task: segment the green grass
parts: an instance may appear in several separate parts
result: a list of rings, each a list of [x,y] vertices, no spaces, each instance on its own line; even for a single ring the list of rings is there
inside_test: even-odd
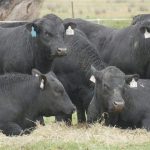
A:
[[[50,140],[46,140],[44,141],[39,141],[41,142],[31,144],[18,147],[6,146],[0,148],[0,150],[14,150],[18,149],[25,150],[149,150],[150,148],[150,143],[143,143],[142,145],[138,144],[134,145],[132,144],[128,144],[122,145],[124,144],[118,145],[107,145],[103,143],[91,143],[93,142],[85,143],[67,142],[55,141],[57,142],[51,142]]]

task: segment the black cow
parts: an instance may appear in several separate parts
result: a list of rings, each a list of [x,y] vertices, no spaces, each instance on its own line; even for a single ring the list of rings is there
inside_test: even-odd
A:
[[[92,122],[98,120],[96,119],[101,119],[101,117],[103,113],[107,114],[108,115],[104,115],[106,120],[106,124],[109,125],[117,126],[123,128],[145,128],[150,131],[150,81],[145,79],[139,79],[138,81],[139,76],[135,74],[133,75],[125,75],[122,71],[117,68],[113,66],[111,66],[101,71],[95,70],[97,69],[92,68],[93,74],[94,75],[96,80],[94,97],[93,98],[89,106],[88,113],[88,122]],[[117,107],[117,103],[121,103],[119,102],[124,103],[124,108]]]
[[[61,81],[65,88],[72,101],[75,105],[77,109],[78,122],[84,122],[86,121],[85,112],[87,109],[89,102],[90,102],[93,95],[93,88],[94,86],[90,80],[91,74],[90,68],[92,64],[98,69],[102,69],[106,66],[105,65],[101,60],[101,59],[98,55],[98,54],[94,48],[83,33],[79,30],[75,30],[75,34],[72,36],[66,36],[65,38],[65,42],[67,46],[68,50],[69,48],[70,50],[67,55],[63,57],[58,59],[56,58],[54,61],[53,71],[54,71],[60,81]],[[66,119],[68,122],[68,118],[66,115]]]
[[[50,14],[49,14],[40,19],[38,19],[32,22],[26,23],[23,25],[17,25],[12,27],[4,28],[0,27],[0,46],[1,44],[0,51],[0,72],[1,74],[7,72],[16,72],[27,73],[31,74],[31,68],[35,68],[39,69],[42,73],[45,73],[49,71],[51,67],[52,62],[55,57],[58,56],[66,55],[67,50],[65,45],[64,42],[64,37],[65,31],[69,25],[72,25],[70,23],[64,24],[62,20],[58,17],[56,15]]]
[[[65,114],[70,114],[74,111],[75,107],[74,106],[71,102],[61,83],[59,82],[53,72],[49,72],[49,73],[45,75],[40,73],[38,70],[34,69],[33,68],[32,73],[34,75],[21,74],[17,73],[13,74],[9,74],[1,75],[0,78],[0,129],[4,134],[9,135],[17,135],[21,134],[25,132],[26,134],[26,130],[31,128],[35,126],[35,122],[39,116],[51,116],[60,114],[64,113]]]
[[[134,16],[131,24],[134,25],[138,22],[142,22],[146,20],[148,21],[149,20],[150,22],[150,14],[142,14]]]
[[[150,78],[150,62],[149,64],[150,56],[150,50],[149,52],[150,44],[150,22],[148,21],[138,22],[134,25],[131,25],[123,29],[116,29],[110,28],[100,25],[86,21],[79,19],[67,19],[66,22],[70,21],[74,21],[77,25],[77,28],[84,32],[87,37],[93,44],[97,49],[104,62],[105,62],[109,65],[117,66],[119,68],[124,72],[127,74],[131,74],[135,73],[139,74],[141,78]]]

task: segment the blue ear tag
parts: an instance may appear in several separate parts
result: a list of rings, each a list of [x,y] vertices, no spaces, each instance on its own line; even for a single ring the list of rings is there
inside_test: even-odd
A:
[[[32,25],[32,29],[31,33],[32,37],[36,37],[37,35],[37,34],[33,26]]]

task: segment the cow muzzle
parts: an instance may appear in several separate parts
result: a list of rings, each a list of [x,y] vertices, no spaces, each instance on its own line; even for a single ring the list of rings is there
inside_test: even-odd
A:
[[[114,111],[117,112],[121,112],[123,109],[125,105],[125,103],[123,102],[115,101],[114,103],[113,101]]]
[[[62,56],[67,55],[67,48],[58,48],[57,51],[58,56]]]

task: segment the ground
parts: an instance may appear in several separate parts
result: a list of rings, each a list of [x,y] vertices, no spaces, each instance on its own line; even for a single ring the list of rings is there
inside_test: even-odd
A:
[[[0,135],[0,150],[14,150],[18,149],[25,150],[127,150],[149,150],[150,148],[150,133],[143,129],[129,130],[124,130],[118,129],[114,127],[106,127],[101,124],[96,124],[89,127],[86,125],[74,125],[70,127],[68,127],[63,123],[59,124],[49,120],[50,119],[46,119],[47,124],[43,127],[38,125],[37,129],[30,135],[27,135],[15,137],[6,137],[5,135],[1,134]]]

